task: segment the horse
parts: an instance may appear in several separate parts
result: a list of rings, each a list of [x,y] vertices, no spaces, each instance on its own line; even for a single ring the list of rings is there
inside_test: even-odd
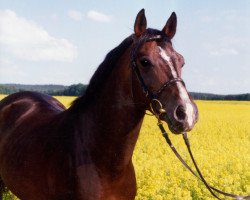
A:
[[[148,28],[144,8],[137,14],[134,24],[134,32],[126,38],[115,48],[109,52],[92,77],[84,94],[76,99],[68,109],[54,98],[47,95],[34,92],[22,92],[9,95],[0,102],[0,181],[1,197],[6,188],[22,200],[133,200],[136,195],[136,179],[132,159],[133,152],[146,111],[148,110],[155,114],[162,120],[167,123],[170,130],[176,134],[186,131],[190,131],[198,120],[198,109],[189,94],[181,77],[181,71],[184,64],[184,57],[175,51],[171,41],[176,32],[177,20],[176,14],[173,12],[167,21],[162,30]]]

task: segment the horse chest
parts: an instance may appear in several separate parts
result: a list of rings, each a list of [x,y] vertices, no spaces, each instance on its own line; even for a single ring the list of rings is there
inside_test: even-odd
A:
[[[82,166],[78,168],[77,172],[78,180],[78,190],[79,200],[134,200],[136,192],[136,188],[135,177],[131,177],[131,173],[124,174],[121,178],[113,179],[112,177],[108,178],[103,174],[98,171],[95,166],[91,164],[87,166]]]

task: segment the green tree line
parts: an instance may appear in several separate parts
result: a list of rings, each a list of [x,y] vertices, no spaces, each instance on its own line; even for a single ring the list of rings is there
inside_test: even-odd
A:
[[[196,100],[234,100],[249,101],[250,99],[250,93],[240,94],[221,95],[217,94],[203,93],[191,92],[190,95]]]
[[[69,86],[55,85],[32,85],[12,84],[0,84],[0,94],[12,94],[17,92],[26,91],[34,91],[44,93],[49,95],[60,96],[78,96],[82,95],[87,87],[88,86],[80,83],[78,84],[74,84]]]
[[[78,84],[74,84],[69,86],[57,85],[32,85],[12,84],[0,84],[0,94],[10,94],[22,91],[35,91],[40,92],[51,95],[58,96],[78,96],[83,95],[87,87],[88,86],[83,84],[79,83]],[[199,100],[240,100],[249,101],[250,99],[250,93],[243,94],[227,95],[212,94],[208,93],[203,93],[191,92],[190,94],[194,99]]]

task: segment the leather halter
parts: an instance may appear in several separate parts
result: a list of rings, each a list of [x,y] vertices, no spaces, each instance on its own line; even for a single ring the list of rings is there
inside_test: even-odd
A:
[[[132,48],[131,61],[132,67],[134,71],[147,98],[149,98],[150,102],[152,102],[152,100],[158,99],[159,95],[168,87],[173,84],[177,82],[181,82],[184,86],[185,85],[184,81],[180,78],[174,78],[167,81],[157,90],[155,91],[150,91],[143,78],[139,69],[139,68],[136,63],[136,56],[140,47],[145,43],[147,42],[154,41],[162,41],[167,40],[166,35],[165,37],[162,35],[156,35],[154,36],[149,37],[145,36],[141,36],[141,38],[139,38],[138,42],[136,42],[133,49]]]

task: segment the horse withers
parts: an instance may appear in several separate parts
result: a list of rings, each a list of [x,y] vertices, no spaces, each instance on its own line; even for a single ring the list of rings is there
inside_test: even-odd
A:
[[[143,8],[137,15],[134,26],[134,33],[128,37],[118,46],[109,52],[94,74],[84,95],[75,100],[67,111],[62,104],[50,96],[33,92],[22,92],[10,95],[0,102],[0,182],[1,196],[6,187],[19,198],[23,200],[125,200],[134,199],[136,194],[136,181],[132,159],[133,152],[146,110],[157,113],[159,102],[163,111],[159,115],[160,119],[165,121],[172,132],[177,133],[191,130],[196,122],[198,117],[197,108],[187,91],[181,76],[181,70],[184,64],[184,59],[173,47],[171,41],[176,31],[177,19],[175,13],[171,15],[163,29],[159,30],[148,28]]]

